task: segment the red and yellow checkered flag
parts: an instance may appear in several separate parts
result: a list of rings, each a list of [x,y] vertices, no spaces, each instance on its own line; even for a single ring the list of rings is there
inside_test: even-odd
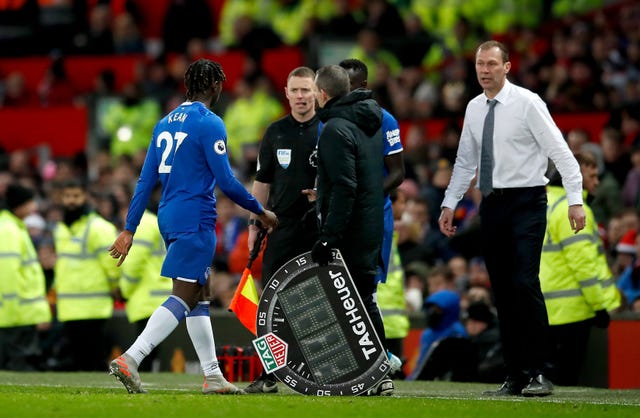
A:
[[[248,263],[243,272],[242,276],[231,301],[228,309],[234,313],[242,324],[251,332],[257,336],[256,322],[257,312],[259,301],[258,295],[254,280],[251,273],[251,264],[257,257],[262,248],[265,236],[267,235],[267,229],[261,229],[254,245],[253,249],[250,253]]]

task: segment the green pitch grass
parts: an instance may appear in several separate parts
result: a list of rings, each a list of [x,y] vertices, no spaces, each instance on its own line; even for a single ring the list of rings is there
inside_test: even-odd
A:
[[[576,387],[558,387],[554,395],[544,398],[511,397],[498,399],[482,396],[482,390],[493,389],[494,385],[442,382],[413,382],[395,381],[396,391],[393,397],[315,397],[299,395],[279,383],[279,394],[234,396],[206,395],[200,394],[202,378],[196,375],[164,373],[143,373],[142,378],[148,394],[129,395],[122,385],[106,373],[22,373],[0,372],[0,417],[14,418],[47,417],[64,418],[68,417],[147,418],[195,417],[246,418],[278,417],[287,418],[328,418],[391,417],[414,418],[430,417],[441,418],[455,417],[474,418],[546,418],[550,417],[595,418],[610,417],[615,418],[640,417],[640,390],[612,390]],[[244,387],[249,383],[241,382],[237,386]]]

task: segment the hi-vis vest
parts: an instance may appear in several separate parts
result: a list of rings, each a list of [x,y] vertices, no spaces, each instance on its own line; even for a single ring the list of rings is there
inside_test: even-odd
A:
[[[408,335],[410,326],[405,298],[404,285],[404,274],[397,246],[398,233],[394,231],[390,258],[389,262],[387,278],[385,283],[379,283],[377,287],[377,300],[382,316],[386,338],[391,339],[405,338]]]
[[[133,244],[125,261],[122,266],[122,275],[120,279],[120,289],[123,297],[127,299],[125,308],[128,320],[134,322],[150,317],[157,307],[163,303],[172,292],[172,279],[160,276],[161,268],[166,252],[163,240],[158,227],[156,215],[149,211],[145,211],[134,237]]]
[[[51,321],[51,310],[46,297],[46,287],[44,274],[38,259],[36,251],[23,221],[7,210],[1,210],[0,215],[0,266],[0,328],[33,325]]]
[[[56,292],[57,313],[59,321],[111,318],[113,311],[113,300],[111,296],[111,291],[116,288],[119,274],[116,260],[112,258],[107,250],[113,243],[117,235],[115,226],[97,214],[93,212],[80,218],[69,227],[60,221],[53,232],[57,258],[55,269],[54,287]]]
[[[567,217],[568,205],[564,188],[556,186],[548,186],[547,228],[542,251],[540,269],[540,281],[549,318],[550,325],[558,325],[582,321],[594,317],[594,311],[602,309],[610,309],[619,304],[619,296],[611,280],[612,276],[606,261],[593,213],[585,204],[586,222],[585,228],[576,234],[572,230]]]

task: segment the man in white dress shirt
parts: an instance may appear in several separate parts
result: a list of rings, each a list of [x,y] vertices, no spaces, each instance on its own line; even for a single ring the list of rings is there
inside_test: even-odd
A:
[[[582,206],[582,179],[579,166],[541,98],[535,93],[510,83],[506,77],[511,67],[505,45],[495,41],[488,41],[478,46],[475,63],[478,82],[485,91],[468,103],[453,173],[443,201],[439,225],[442,232],[449,237],[457,231],[453,223],[453,211],[476,175],[483,198],[480,208],[482,247],[494,294],[498,313],[507,374],[505,381],[499,389],[484,394],[498,396],[520,395],[527,396],[546,396],[553,393],[553,385],[544,375],[547,345],[548,318],[538,276],[542,244],[545,232],[547,202],[545,186],[549,180],[544,176],[550,157],[561,175],[569,204],[568,220],[576,233],[585,226],[585,213]]]

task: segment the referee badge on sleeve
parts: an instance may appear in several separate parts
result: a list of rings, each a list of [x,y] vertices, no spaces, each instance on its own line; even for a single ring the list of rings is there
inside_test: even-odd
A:
[[[291,149],[278,149],[277,152],[277,158],[278,162],[282,168],[286,169],[288,167],[291,162]]]

